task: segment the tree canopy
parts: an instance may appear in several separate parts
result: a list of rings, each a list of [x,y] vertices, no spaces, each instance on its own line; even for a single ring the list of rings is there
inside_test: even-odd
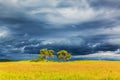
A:
[[[65,50],[59,50],[61,51],[57,52],[57,58],[60,60],[64,60],[65,61],[70,59],[71,58],[71,54],[69,53]]]
[[[54,50],[42,49],[40,51],[39,58],[43,60],[47,59],[46,60],[49,58],[52,58],[54,55],[53,56]]]

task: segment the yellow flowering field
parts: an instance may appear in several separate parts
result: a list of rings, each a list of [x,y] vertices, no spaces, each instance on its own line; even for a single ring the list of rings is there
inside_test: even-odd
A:
[[[97,61],[81,60],[83,61],[79,61],[63,62],[32,62],[28,61],[10,62],[0,62],[0,80],[120,80],[120,62],[118,61]]]

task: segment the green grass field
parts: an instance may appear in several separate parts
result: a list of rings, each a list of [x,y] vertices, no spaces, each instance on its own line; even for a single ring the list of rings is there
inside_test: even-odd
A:
[[[82,61],[64,62],[33,62],[25,61],[22,61],[18,62],[0,62],[0,80],[120,80],[120,62],[118,61]]]

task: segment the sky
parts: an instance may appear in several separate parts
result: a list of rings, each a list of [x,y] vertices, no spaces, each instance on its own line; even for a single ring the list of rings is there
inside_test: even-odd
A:
[[[0,0],[0,54],[1,58],[8,58],[13,59],[14,57],[18,55],[22,57],[19,59],[23,59],[23,55],[26,55],[26,57],[39,53],[39,49],[44,48],[54,49],[57,51],[61,49],[65,49],[69,51],[72,55],[78,55],[77,58],[81,56],[90,56],[96,57],[96,55],[100,58],[104,57],[104,53],[106,55],[105,58],[108,58],[113,59],[115,55],[119,56],[120,42],[120,0]],[[111,57],[107,56],[112,53]]]

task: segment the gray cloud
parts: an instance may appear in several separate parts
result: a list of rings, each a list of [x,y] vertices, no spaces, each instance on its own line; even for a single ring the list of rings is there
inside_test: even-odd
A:
[[[41,41],[42,40],[41,44],[46,45],[57,45],[61,44],[73,46],[81,46],[85,45],[89,47],[89,46],[93,46],[95,47],[107,44],[117,45],[118,47],[120,40],[120,36],[119,38],[120,32],[120,17],[119,12],[120,14],[119,6],[120,8],[119,1],[119,0],[114,1],[112,0],[0,0],[0,39],[4,39],[8,40],[12,40],[12,39],[19,43],[19,40],[23,40],[37,39]],[[26,43],[24,46],[20,46],[22,47],[26,46]],[[15,45],[16,49],[19,49]],[[5,45],[6,44],[2,45],[5,46]]]
[[[45,23],[54,24],[75,24],[79,23],[88,22],[92,20],[95,21],[93,20],[104,18],[112,18],[116,15],[119,15],[119,11],[115,9],[107,8],[103,7],[105,8],[98,7],[100,8],[96,9],[94,8],[97,6],[93,7],[89,4],[94,0],[91,0],[90,2],[87,0],[70,0],[66,1],[60,0],[62,1],[55,0],[49,1],[51,0],[42,1],[44,0],[35,0],[37,1],[29,0],[22,1],[14,0],[9,1],[7,0],[1,0],[1,17],[2,21],[8,22],[12,22],[16,23],[18,22],[25,23],[23,22],[35,19],[37,21],[42,21],[40,20],[47,22]],[[112,3],[112,1],[107,1],[107,2],[110,6]],[[99,4],[105,2],[103,1],[99,2],[95,1],[93,2],[97,2]],[[116,2],[118,1],[113,1]],[[11,11],[12,9],[12,13]]]

